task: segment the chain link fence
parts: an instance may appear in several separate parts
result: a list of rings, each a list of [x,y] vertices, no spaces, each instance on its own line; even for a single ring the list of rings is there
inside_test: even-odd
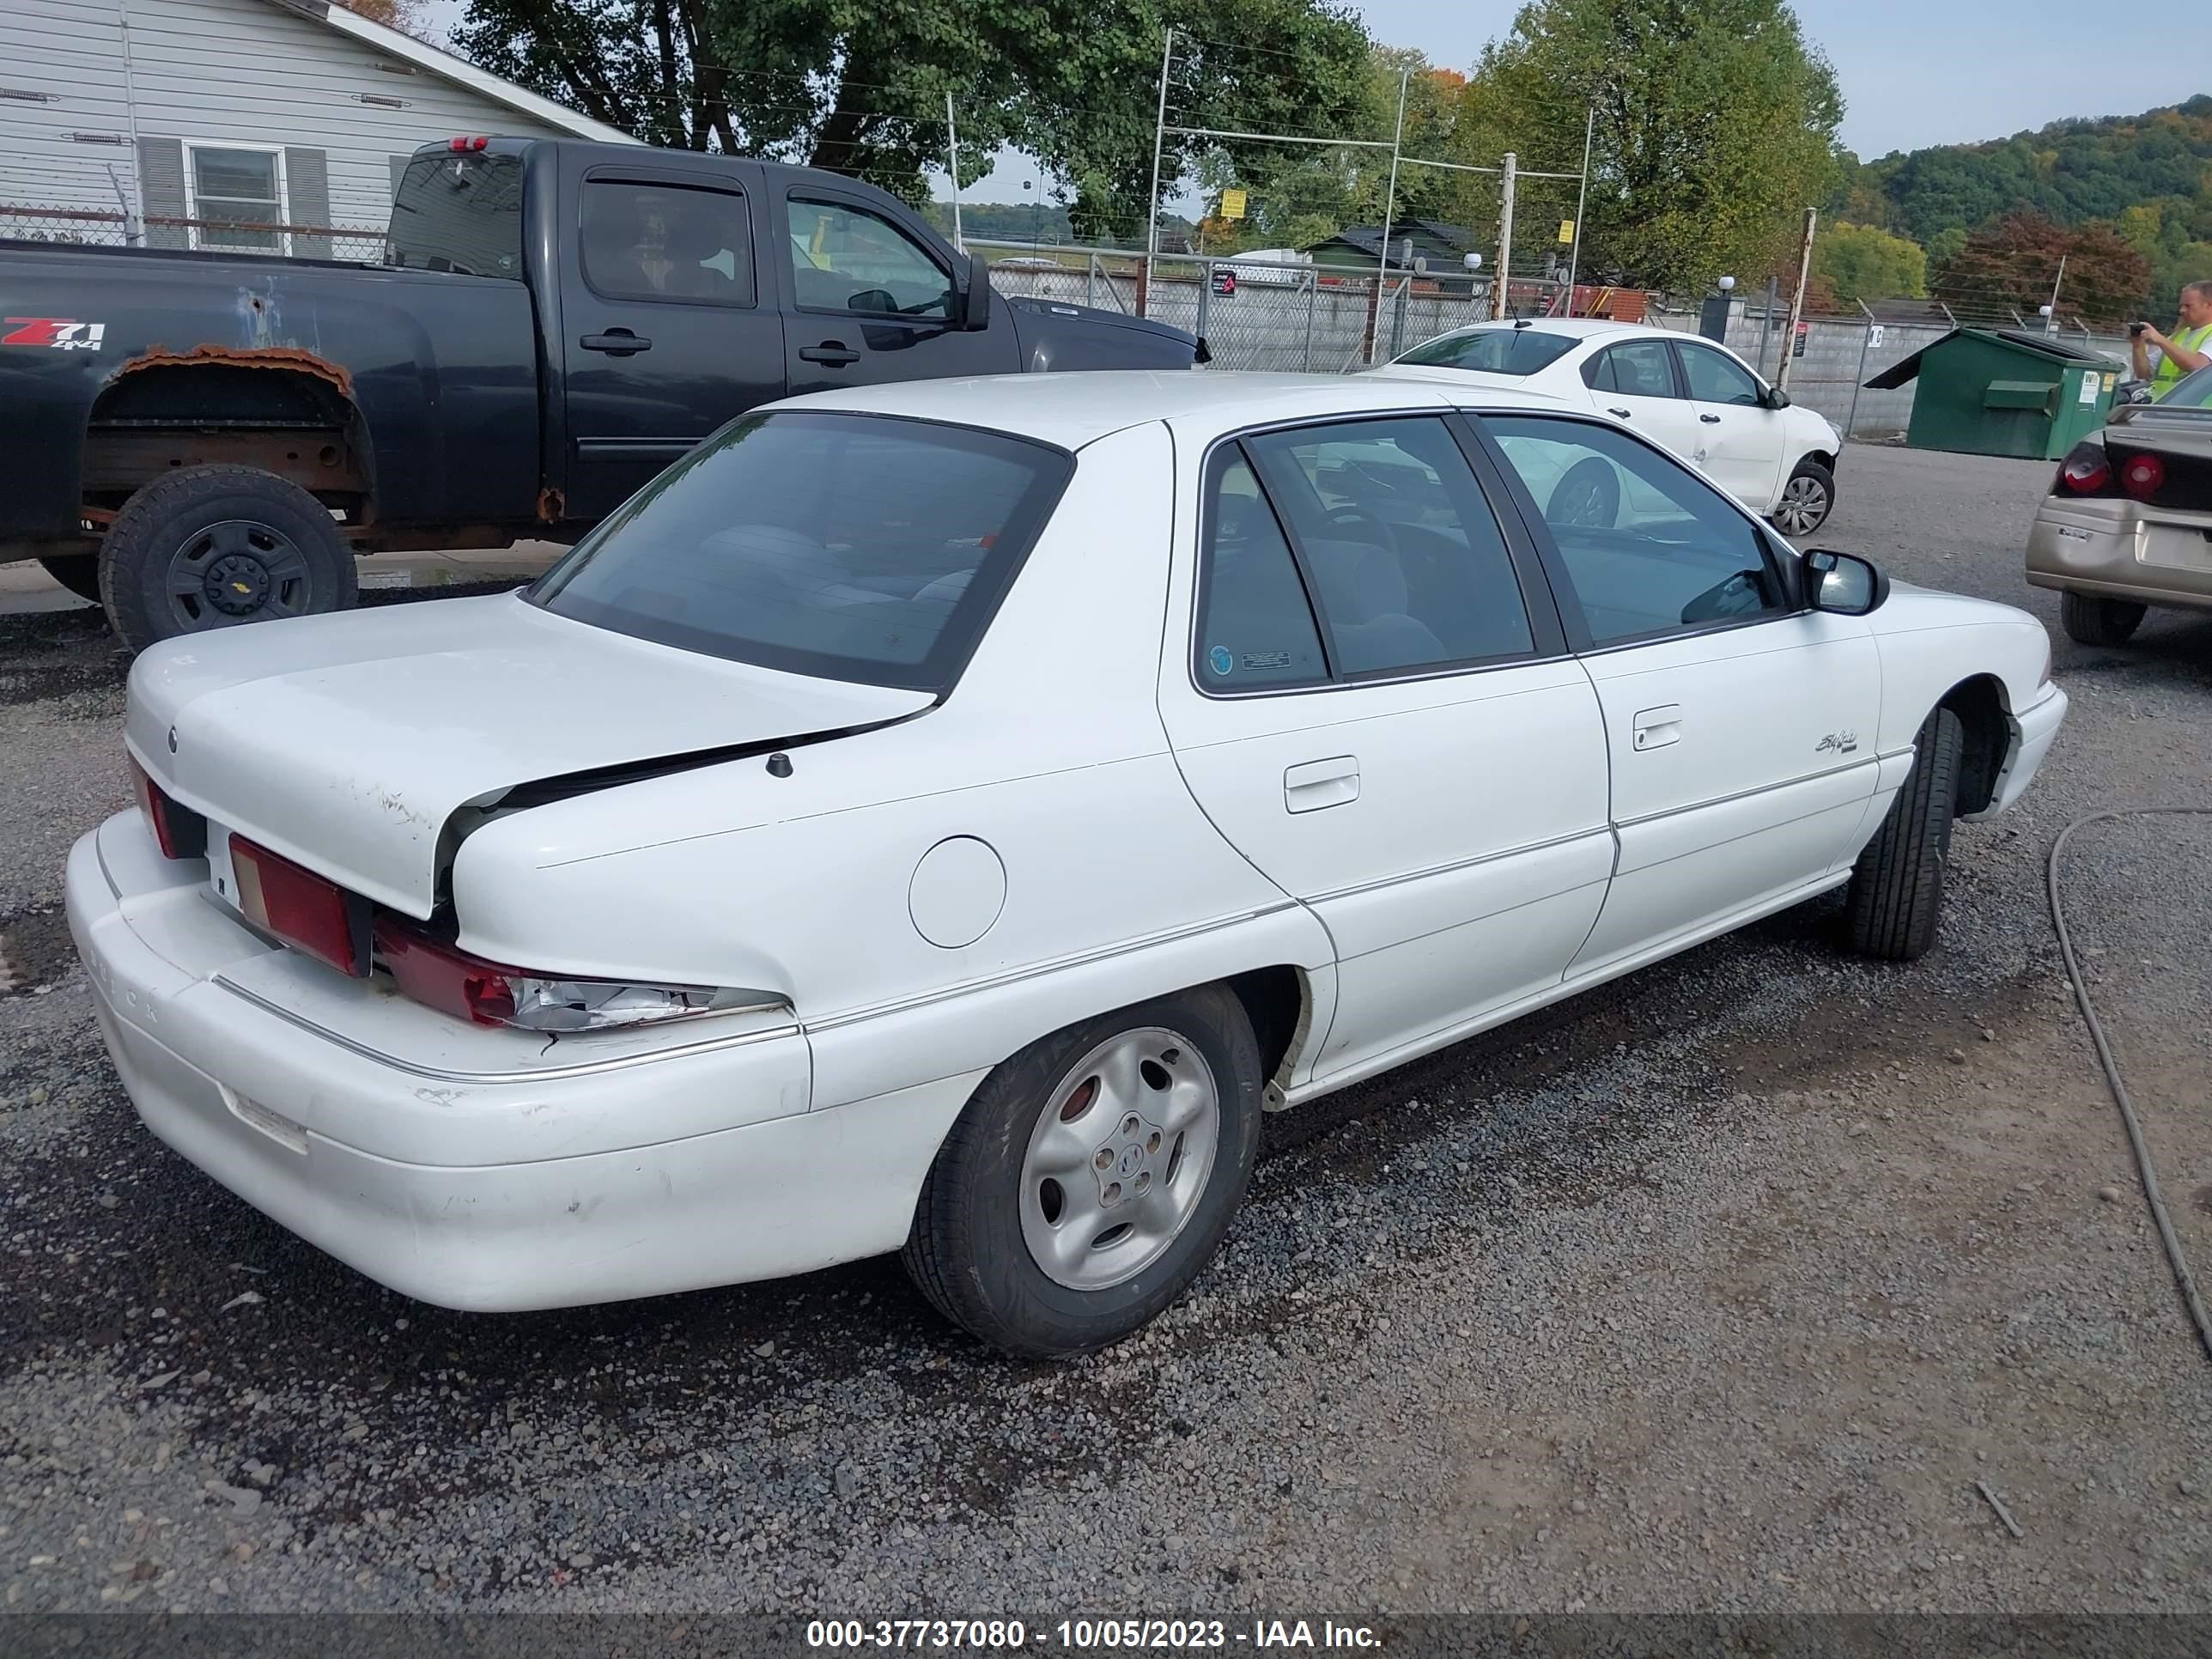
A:
[[[380,228],[218,221],[153,215],[140,221],[119,210],[65,208],[0,201],[0,238],[74,246],[171,246],[217,251],[377,264],[386,259],[386,232]]]

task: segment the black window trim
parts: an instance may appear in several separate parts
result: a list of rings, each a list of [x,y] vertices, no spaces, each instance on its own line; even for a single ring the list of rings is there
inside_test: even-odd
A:
[[[608,305],[664,304],[703,307],[718,310],[759,308],[759,286],[750,193],[736,182],[676,169],[621,164],[605,164],[586,168],[577,184],[575,254],[577,271],[593,296]],[[742,297],[720,298],[701,295],[648,295],[609,292],[592,280],[584,247],[582,228],[586,191],[596,184],[632,185],[651,188],[685,190],[735,198],[738,206],[744,240],[744,289]]]
[[[1202,698],[1222,701],[1321,694],[1477,674],[1569,659],[1575,653],[1539,546],[1528,532],[1506,477],[1486,452],[1470,449],[1471,434],[1462,429],[1464,410],[1433,406],[1305,416],[1239,428],[1211,440],[1201,459],[1187,665],[1191,687]],[[1528,652],[1427,665],[1419,668],[1341,672],[1324,610],[1315,599],[1315,584],[1304,548],[1276,507],[1264,472],[1243,447],[1246,440],[1283,432],[1411,418],[1437,420],[1457,445],[1498,524],[1521,595],[1534,647]],[[1217,455],[1231,447],[1243,455],[1288,547],[1322,644],[1328,679],[1231,690],[1207,686],[1200,672],[1201,599],[1211,567],[1207,553]]]
[[[1690,401],[1705,402],[1716,401],[1697,398],[1690,378],[1688,354],[1695,350],[1711,351],[1726,362],[1747,374],[1753,384],[1755,393],[1754,400],[1751,404],[1723,403],[1722,407],[1764,408],[1763,398],[1767,389],[1766,383],[1758,373],[1732,354],[1715,348],[1710,342],[1683,340],[1669,341],[1676,360],[1677,377]]]
[[[1595,379],[1596,365],[1620,349],[1649,343],[1658,344],[1668,369],[1669,381],[1674,389],[1668,400],[1689,401],[1687,380],[1672,338],[1630,336],[1608,338],[1601,350],[1593,354],[1585,365],[1585,385],[1594,391],[1598,390]],[[1617,383],[1607,390],[1615,396],[1648,398],[1650,394],[1620,391]]]
[[[979,434],[1025,445],[1052,456],[1062,464],[1058,482],[1036,503],[1035,518],[988,600],[963,647],[945,659],[941,684],[909,684],[877,678],[859,678],[823,670],[757,662],[678,645],[672,647],[742,665],[884,689],[921,691],[931,695],[930,708],[943,706],[957,690],[975,653],[981,650],[1039,542],[1048,533],[1079,463],[1076,452],[1043,438],[981,423],[864,410],[801,408],[744,410],[700,441],[690,453],[699,453],[717,442],[729,429],[750,420],[830,418],[905,423]],[[550,567],[518,592],[517,597],[545,611],[571,567],[580,565],[623,516],[627,501],[577,542]],[[606,624],[569,617],[583,625],[606,628]]]
[[[915,236],[883,211],[879,204],[834,189],[807,183],[790,185],[780,192],[783,230],[778,254],[787,268],[781,277],[789,287],[791,309],[805,314],[858,319],[874,324],[895,324],[948,331],[952,325],[959,283],[958,276],[925,240]],[[795,270],[789,269],[792,254],[791,207],[795,202],[863,213],[884,224],[919,251],[940,271],[947,282],[945,316],[935,317],[901,312],[876,312],[804,305],[799,301]]]
[[[1589,657],[1762,625],[1806,614],[1808,609],[1794,568],[1779,558],[1770,529],[1728,492],[1702,477],[1672,453],[1624,426],[1563,410],[1496,407],[1460,410],[1473,436],[1489,457],[1538,551],[1573,656]],[[1485,417],[1491,415],[1516,419],[1557,421],[1630,438],[1709,489],[1742,520],[1783,601],[1783,608],[1752,617],[1674,626],[1600,644],[1595,643],[1571,574],[1547,523],[1519,473],[1504,453]]]

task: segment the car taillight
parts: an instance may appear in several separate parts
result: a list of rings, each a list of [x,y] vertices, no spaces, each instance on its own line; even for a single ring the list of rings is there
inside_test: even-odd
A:
[[[364,898],[243,837],[234,834],[228,841],[240,909],[258,926],[303,951],[349,975],[364,978],[369,972],[370,905]]]
[[[2091,496],[2106,492],[2112,483],[2112,474],[2106,451],[2101,444],[2086,441],[2075,447],[2062,464],[2052,492]]]
[[[2148,501],[2158,492],[2165,479],[2165,466],[2160,457],[2154,453],[2142,453],[2130,456],[2119,468],[2119,481],[2122,488],[2129,495],[2139,500]]]
[[[137,804],[149,822],[163,857],[171,860],[197,859],[206,855],[206,820],[203,816],[179,805],[170,798],[133,757],[129,762]]]
[[[574,978],[507,966],[484,960],[431,938],[413,925],[388,915],[377,916],[373,934],[377,963],[390,972],[402,993],[428,1007],[477,1024],[551,1033],[629,1026],[747,1008],[775,1006],[782,1000],[759,991]]]
[[[471,136],[455,136],[449,140],[449,149],[454,153],[481,152],[487,149],[489,137],[483,135]]]

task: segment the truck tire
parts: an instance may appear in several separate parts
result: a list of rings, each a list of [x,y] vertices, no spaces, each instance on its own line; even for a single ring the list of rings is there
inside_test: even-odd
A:
[[[2089,646],[2118,647],[2128,641],[2142,622],[2148,607],[2137,603],[2068,591],[2062,592],[2062,626],[2069,639]]]
[[[66,590],[96,605],[102,603],[100,583],[98,555],[92,552],[40,556],[39,562],[49,576]]]
[[[1235,994],[1218,984],[1181,993],[1079,1023],[1034,1042],[988,1074],[947,1135],[922,1186],[902,1261],[920,1291],[942,1314],[980,1339],[1025,1358],[1057,1358],[1091,1351],[1127,1336],[1174,1303],[1215,1254],[1238,1207],[1257,1155],[1265,1075],[1249,1018]]]
[[[1963,725],[1952,709],[1937,708],[1917,733],[1914,763],[1879,831],[1858,857],[1847,893],[1847,923],[1850,944],[1860,953],[1880,959],[1909,961],[1923,956],[1935,942],[1942,903],[1944,873],[1956,805],[1959,771],[1964,748]]]
[[[325,507],[299,486],[254,468],[215,464],[173,471],[138,489],[116,516],[99,552],[100,598],[116,634],[134,651],[181,635],[246,623],[351,608],[358,597],[354,557]]]

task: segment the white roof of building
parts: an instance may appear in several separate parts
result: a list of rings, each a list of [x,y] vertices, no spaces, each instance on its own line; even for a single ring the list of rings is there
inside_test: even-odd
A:
[[[1481,385],[1358,376],[1247,373],[1211,370],[1115,371],[1039,374],[882,385],[811,394],[775,405],[783,408],[874,412],[989,428],[1032,437],[1071,450],[1131,426],[1162,420],[1199,434],[1231,431],[1270,422],[1403,410],[1471,408],[1560,409],[1564,401],[1547,394]]]
[[[479,68],[460,58],[327,0],[268,0],[269,3],[321,23],[379,52],[447,80],[541,123],[576,137],[607,143],[639,143],[642,142],[618,128],[594,120]]]

